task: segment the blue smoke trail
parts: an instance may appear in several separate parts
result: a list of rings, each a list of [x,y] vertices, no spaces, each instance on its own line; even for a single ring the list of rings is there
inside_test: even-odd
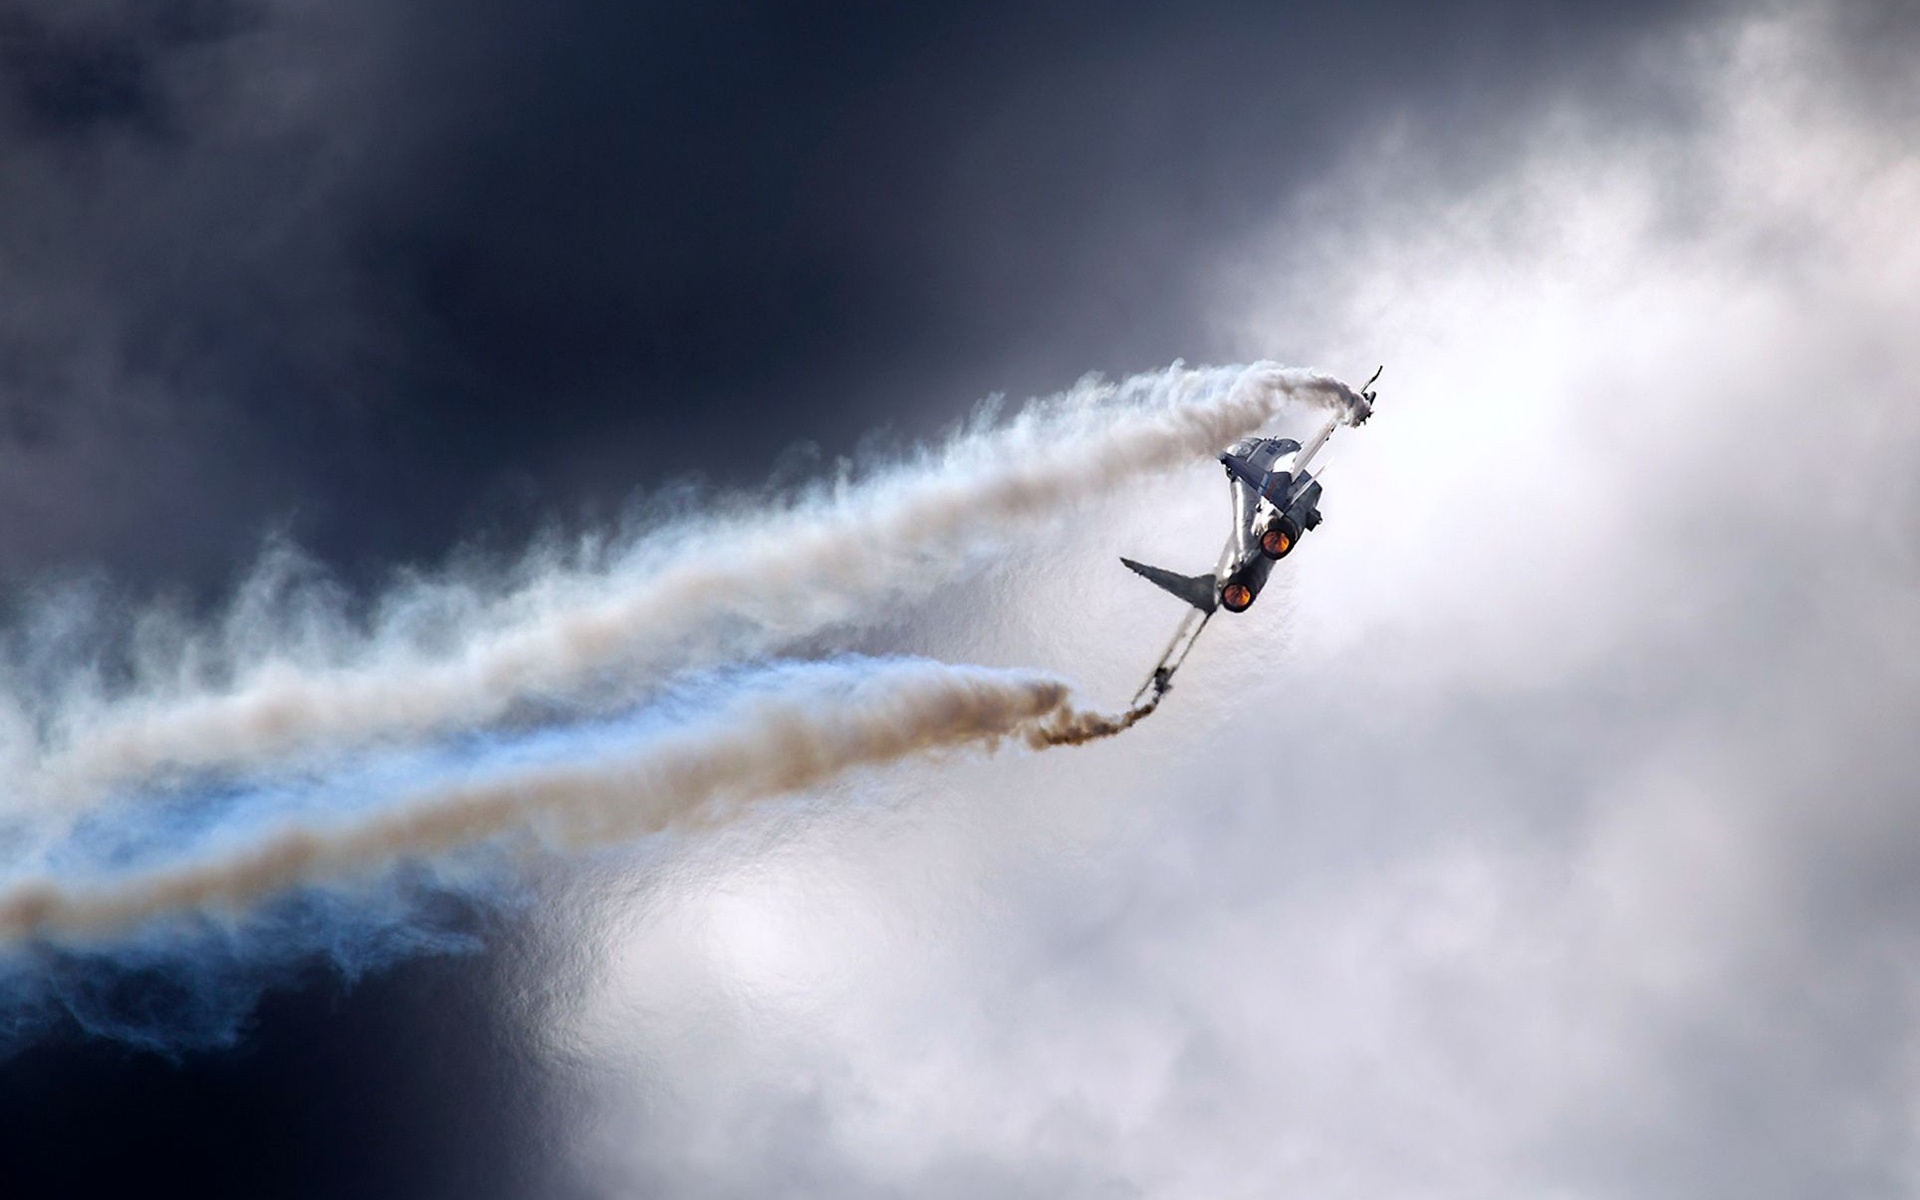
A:
[[[113,920],[68,929],[28,927],[29,935],[0,953],[0,1052],[22,1045],[62,1019],[89,1033],[168,1053],[234,1041],[262,991],[323,963],[348,979],[408,957],[475,950],[491,921],[523,900],[523,855],[650,834],[682,820],[723,819],[740,804],[933,748],[1022,737],[1035,746],[1099,735],[1103,719],[1068,708],[1064,684],[1031,673],[952,667],[920,659],[849,659],[725,668],[682,679],[646,705],[619,716],[525,731],[471,733],[422,747],[362,754],[327,771],[202,778],[151,791],[88,814],[1,889],[32,875],[56,880],[84,906],[88,898],[171,872],[237,873],[251,891],[190,902],[138,899],[116,908]],[[240,863],[295,830],[358,847],[317,879],[295,872],[258,880]],[[450,794],[513,797],[518,807],[460,827],[452,839],[409,840],[418,816]],[[670,764],[657,784],[665,799],[642,794],[650,765]]]

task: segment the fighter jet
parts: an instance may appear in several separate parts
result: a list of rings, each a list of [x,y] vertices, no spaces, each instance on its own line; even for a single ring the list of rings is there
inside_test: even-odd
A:
[[[1321,484],[1307,468],[1344,418],[1336,414],[1304,444],[1289,438],[1248,437],[1236,442],[1219,456],[1230,482],[1235,524],[1213,574],[1187,576],[1122,557],[1124,565],[1209,617],[1219,608],[1235,614],[1248,610],[1261,592],[1275,564],[1293,551],[1303,536],[1320,525]],[[1352,423],[1361,424],[1370,413],[1375,394],[1372,389],[1382,371],[1377,370],[1360,393],[1366,405]]]

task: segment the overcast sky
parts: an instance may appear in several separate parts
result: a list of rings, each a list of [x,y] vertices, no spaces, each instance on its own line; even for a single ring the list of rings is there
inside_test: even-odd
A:
[[[1379,418],[1336,442],[1326,520],[1251,614],[1211,630],[1164,711],[1125,739],[1086,750],[879,772],[709,838],[644,845],[558,873],[480,956],[417,963],[349,984],[318,971],[271,994],[242,1047],[165,1062],[66,1032],[0,1066],[0,1170],[49,1189],[178,1178],[215,1195],[1699,1197],[1911,1194],[1920,1174],[1920,894],[1912,887],[1920,705],[1920,227],[1920,25],[1903,5],[1469,4],[857,7],[197,0],[0,0],[0,571],[15,597],[74,574],[211,605],[285,531],[359,589],[472,544],[508,551],[542,526],[590,527],[676,480],[738,487],[942,429],[991,391],[1023,396],[1169,363],[1276,357],[1360,378],[1385,361]],[[902,617],[864,647],[1057,670],[1116,700],[1129,693],[1179,613],[1112,562],[1118,553],[1197,572],[1219,542],[1226,497],[1204,462]]]

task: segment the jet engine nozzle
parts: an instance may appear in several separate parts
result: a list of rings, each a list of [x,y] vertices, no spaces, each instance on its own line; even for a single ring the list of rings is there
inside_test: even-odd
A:
[[[1289,518],[1284,517],[1271,524],[1260,536],[1260,550],[1268,559],[1276,561],[1285,557],[1296,546],[1300,533],[1299,526]]]
[[[1230,582],[1221,590],[1220,605],[1229,612],[1236,613],[1244,612],[1252,605],[1255,593],[1246,584],[1238,582]]]

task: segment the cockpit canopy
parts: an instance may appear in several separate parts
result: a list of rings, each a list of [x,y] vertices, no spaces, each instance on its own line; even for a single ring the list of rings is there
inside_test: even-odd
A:
[[[1229,448],[1229,453],[1243,460],[1253,469],[1259,471],[1268,470],[1282,458],[1301,449],[1301,444],[1290,438],[1274,438],[1248,437],[1241,440]]]

